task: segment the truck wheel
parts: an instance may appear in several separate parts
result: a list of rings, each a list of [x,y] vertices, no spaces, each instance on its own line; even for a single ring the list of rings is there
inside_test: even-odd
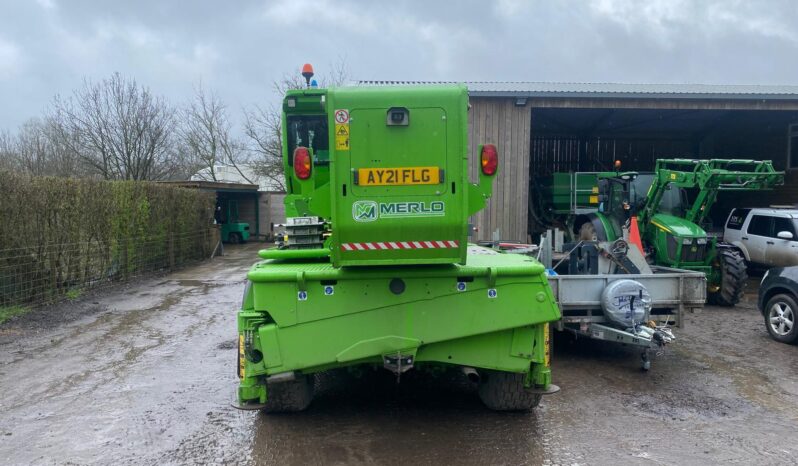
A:
[[[267,385],[267,400],[262,411],[266,413],[293,412],[303,411],[308,407],[312,400],[314,393],[315,376],[311,375],[299,376],[295,381],[276,383]]]
[[[537,406],[540,402],[542,395],[529,392],[524,386],[524,374],[496,371],[491,371],[483,374],[478,389],[478,393],[481,400],[488,408],[498,411],[522,411],[529,410]]]
[[[770,299],[765,306],[764,318],[767,329],[771,336],[776,340],[780,342],[793,344],[798,342],[798,328],[795,327],[796,314],[798,314],[798,304],[791,296],[784,294],[779,294]]]
[[[746,265],[743,257],[737,250],[724,248],[718,251],[718,256],[712,267],[720,267],[720,281],[717,291],[708,293],[708,299],[710,303],[725,306],[734,306],[740,301],[743,294],[747,279]]]

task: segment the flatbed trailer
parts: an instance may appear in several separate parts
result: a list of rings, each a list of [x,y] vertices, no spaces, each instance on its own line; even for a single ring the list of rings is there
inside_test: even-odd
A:
[[[634,273],[604,273],[608,264],[605,260],[595,273],[575,274],[558,273],[553,270],[568,271],[569,253],[555,252],[550,239],[555,236],[555,232],[549,231],[538,245],[528,245],[506,242],[492,243],[493,247],[509,252],[536,256],[547,266],[548,280],[562,317],[559,321],[551,323],[554,330],[570,332],[578,336],[634,346],[642,349],[641,359],[643,369],[650,369],[649,350],[657,350],[676,338],[670,329],[682,327],[684,312],[695,312],[703,308],[706,301],[706,275],[702,272],[646,264]],[[647,320],[634,328],[622,328],[610,320],[605,312],[602,294],[609,285],[620,280],[635,281],[644,288],[650,297],[650,309]],[[629,257],[640,266],[646,262],[641,255],[630,253]]]
[[[649,317],[659,324],[682,327],[683,321],[682,317],[685,311],[696,311],[702,309],[706,300],[706,275],[700,272],[656,266],[652,266],[652,274],[557,275],[549,276],[549,282],[562,314],[562,319],[553,325],[558,330],[577,327],[581,332],[585,332],[591,324],[607,324],[608,320],[603,313],[601,302],[601,293],[609,283],[622,279],[633,279],[647,288],[652,298],[652,309]]]
[[[651,266],[652,274],[554,275],[549,277],[549,283],[562,314],[562,319],[552,324],[555,330],[567,331],[579,336],[637,347],[641,349],[641,368],[647,371],[651,365],[649,351],[660,349],[675,338],[670,329],[682,327],[685,312],[696,312],[703,308],[706,298],[706,275],[701,272],[655,266]],[[612,324],[603,311],[602,302],[602,292],[610,284],[619,280],[633,280],[644,286],[651,296],[651,308],[648,321],[656,327],[642,326],[638,329],[622,329]],[[660,336],[654,335],[650,328],[659,329]]]

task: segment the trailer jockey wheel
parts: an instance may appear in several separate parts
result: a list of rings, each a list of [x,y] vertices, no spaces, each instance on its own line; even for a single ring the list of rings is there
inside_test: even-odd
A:
[[[651,362],[649,356],[648,351],[647,349],[642,352],[641,357],[641,367],[643,371],[647,371],[649,370],[651,366]]]

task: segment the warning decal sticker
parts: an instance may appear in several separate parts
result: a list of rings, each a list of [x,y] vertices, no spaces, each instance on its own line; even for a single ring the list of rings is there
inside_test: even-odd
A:
[[[334,111],[335,125],[335,148],[339,151],[349,151],[350,131],[349,124],[350,118],[348,110],[344,109],[338,109]]]
[[[344,109],[337,109],[339,110],[335,110],[335,118],[336,124],[348,124],[349,122],[349,114],[348,110]]]

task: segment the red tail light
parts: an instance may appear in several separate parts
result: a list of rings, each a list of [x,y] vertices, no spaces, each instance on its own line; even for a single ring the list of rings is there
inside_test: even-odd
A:
[[[312,162],[309,150],[305,147],[300,146],[295,149],[293,163],[295,174],[301,180],[306,180],[311,176],[312,168]]]
[[[498,167],[498,153],[495,145],[491,144],[482,145],[481,158],[481,165],[482,173],[489,176],[495,175]]]

